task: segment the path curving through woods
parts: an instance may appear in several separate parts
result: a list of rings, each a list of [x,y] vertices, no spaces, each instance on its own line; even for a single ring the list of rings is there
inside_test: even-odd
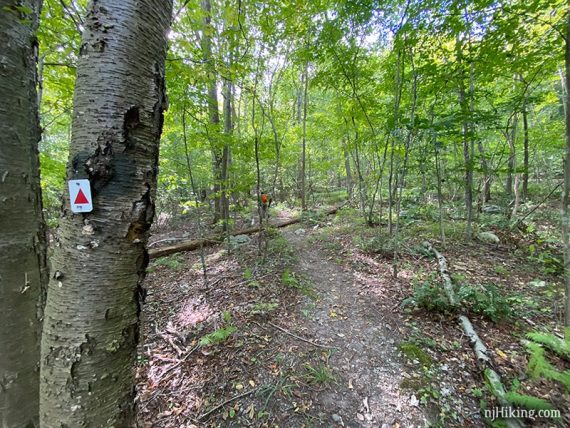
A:
[[[328,363],[338,377],[334,385],[318,394],[315,405],[330,414],[330,422],[336,426],[359,427],[426,426],[426,417],[417,405],[416,397],[400,388],[404,375],[398,345],[401,339],[398,328],[400,320],[390,311],[383,311],[373,300],[378,298],[370,296],[351,271],[347,270],[332,260],[319,248],[315,247],[303,233],[299,233],[299,227],[290,227],[283,234],[298,255],[297,272],[308,279],[317,295],[307,321],[298,332],[305,337],[319,338],[318,342],[328,344],[332,349]]]

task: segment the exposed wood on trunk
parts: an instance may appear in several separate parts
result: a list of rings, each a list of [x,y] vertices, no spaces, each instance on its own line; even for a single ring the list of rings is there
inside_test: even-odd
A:
[[[45,230],[42,215],[38,147],[40,136],[36,67],[37,55],[37,40],[34,35],[38,25],[40,1],[0,1],[0,44],[1,48],[0,85],[0,217],[0,228],[2,235],[0,242],[0,427],[18,427],[37,426],[39,402],[39,378],[37,368],[40,357],[40,342],[41,322],[47,278]]]
[[[225,236],[221,235],[217,235],[203,239],[193,240],[188,240],[171,245],[149,250],[149,258],[154,259],[170,255],[175,253],[195,250],[201,246],[211,246],[222,243]],[[263,226],[258,226],[231,232],[230,236],[244,235],[248,235],[260,232],[265,229]],[[279,223],[272,224],[272,227],[281,228],[301,222],[301,217],[296,217]],[[325,212],[326,215],[331,215],[336,213],[345,204],[332,208]]]

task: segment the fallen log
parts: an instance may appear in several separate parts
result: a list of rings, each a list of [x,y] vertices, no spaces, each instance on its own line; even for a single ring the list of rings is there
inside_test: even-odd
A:
[[[488,349],[478,335],[468,317],[464,315],[460,315],[459,320],[465,334],[468,336],[470,344],[477,359],[478,366],[481,370],[490,390],[502,407],[510,407],[511,404],[506,397],[506,393],[498,373],[494,370],[490,356],[488,354]],[[423,245],[435,255],[438,261],[440,274],[444,283],[444,288],[451,305],[455,307],[459,305],[453,289],[453,284],[449,275],[448,266],[445,257],[434,248],[427,240]],[[509,428],[520,428],[525,425],[518,419],[512,418],[508,418],[504,421]]]
[[[149,258],[154,259],[167,256],[176,253],[195,250],[201,247],[206,247],[216,245],[222,243],[225,237],[222,233],[216,236],[195,240],[187,240],[174,244],[148,250]],[[230,236],[244,235],[248,235],[260,232],[266,227],[259,226],[230,232]],[[303,219],[300,216],[280,222],[271,224],[272,227],[281,228],[298,223]],[[325,215],[331,215],[336,213],[344,204],[325,211]]]
[[[452,307],[457,307],[457,300],[453,288],[453,284],[451,279],[449,275],[447,263],[446,259],[438,250],[434,248],[430,242],[425,241],[424,246],[435,255],[438,261],[440,273],[442,278],[445,292]]]

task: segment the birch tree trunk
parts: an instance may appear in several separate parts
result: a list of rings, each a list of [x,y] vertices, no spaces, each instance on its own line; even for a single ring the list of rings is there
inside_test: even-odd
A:
[[[2,235],[0,242],[0,427],[24,427],[37,425],[39,400],[39,360],[41,321],[47,275],[45,255],[45,232],[42,214],[38,150],[40,135],[36,86],[37,41],[35,37],[41,1],[34,0],[22,1],[0,0],[0,79],[0,193],[0,228]],[[30,12],[23,12],[24,8],[28,8]]]
[[[153,220],[159,146],[166,100],[164,81],[164,64],[166,53],[166,36],[171,17],[172,1],[136,0],[98,0],[89,2],[78,62],[71,141],[67,173],[67,179],[90,179],[93,196],[93,212],[76,214],[71,212],[69,197],[65,198],[60,225],[54,248],[41,347],[40,422],[43,427],[128,427],[134,424],[135,368],[141,303],[144,296],[142,284],[148,260],[146,245],[149,229]]]

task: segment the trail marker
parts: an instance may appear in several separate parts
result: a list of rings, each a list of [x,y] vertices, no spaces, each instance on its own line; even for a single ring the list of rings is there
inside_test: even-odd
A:
[[[89,180],[85,179],[80,179],[78,180],[69,180],[68,184],[70,199],[70,204],[72,212],[77,213],[84,213],[91,212],[93,209],[92,198]]]

